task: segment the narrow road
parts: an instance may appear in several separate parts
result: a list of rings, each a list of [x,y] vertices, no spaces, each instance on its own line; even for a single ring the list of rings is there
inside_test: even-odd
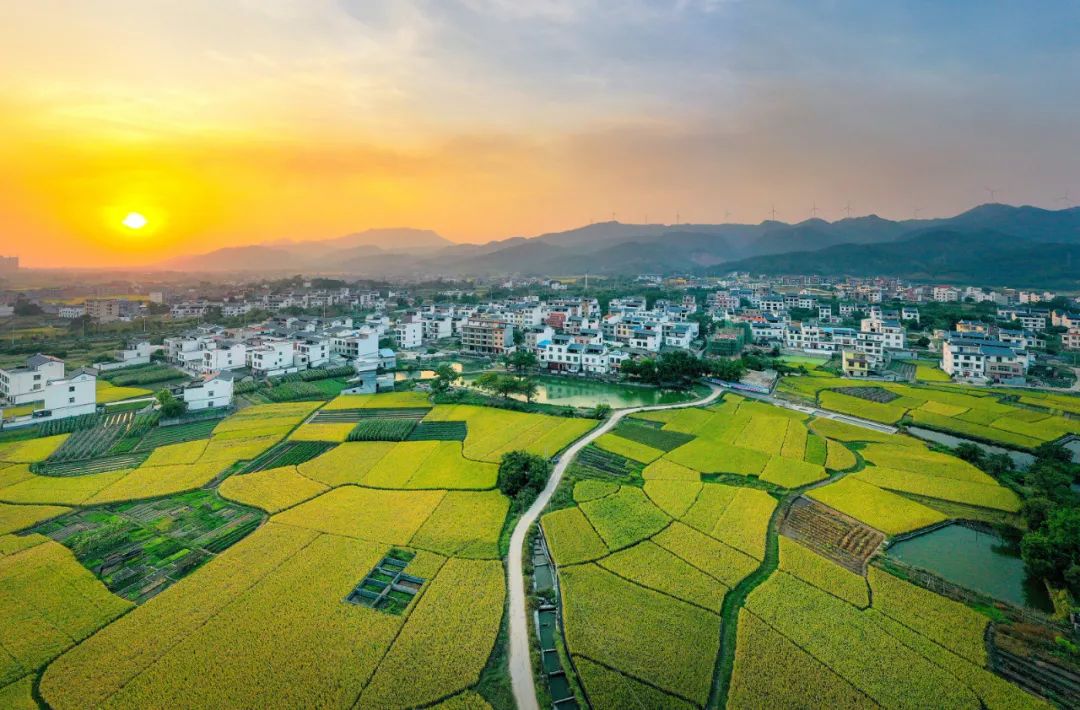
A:
[[[824,409],[811,405],[794,402],[771,395],[735,389],[724,388],[728,391],[741,396],[766,402],[773,405],[797,411],[806,414],[812,414],[818,417],[831,419],[884,433],[894,434],[899,431],[897,427],[869,420]]]
[[[523,550],[527,531],[547,504],[560,482],[570,463],[583,448],[603,434],[611,430],[624,416],[638,412],[681,408],[705,405],[717,399],[724,390],[718,386],[710,384],[712,391],[707,397],[696,401],[676,404],[651,406],[617,410],[603,424],[589,432],[571,446],[560,456],[544,489],[518,522],[511,537],[508,559],[508,586],[510,598],[509,614],[510,618],[510,651],[509,664],[514,697],[518,710],[539,710],[536,694],[530,652],[525,588],[523,576]]]

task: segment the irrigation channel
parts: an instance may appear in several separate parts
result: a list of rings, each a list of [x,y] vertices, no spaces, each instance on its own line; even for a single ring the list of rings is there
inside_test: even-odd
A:
[[[717,399],[725,391],[718,386],[710,385],[712,391],[708,396],[695,401],[616,410],[604,423],[590,431],[572,445],[560,456],[544,489],[518,522],[512,534],[508,559],[508,584],[510,599],[510,650],[509,665],[514,697],[518,710],[539,710],[535,688],[529,641],[527,605],[523,571],[523,560],[526,535],[531,525],[535,522],[557,488],[570,463],[585,446],[614,428],[623,417],[640,411],[652,411],[706,405]]]

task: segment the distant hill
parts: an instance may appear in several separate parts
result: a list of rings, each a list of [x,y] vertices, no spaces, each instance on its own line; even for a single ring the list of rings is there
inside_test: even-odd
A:
[[[994,264],[987,254],[1011,254],[1037,279],[1040,249],[1022,255],[1022,244],[1080,245],[1080,207],[1057,211],[988,203],[950,218],[894,221],[874,215],[838,220],[809,219],[795,224],[769,220],[756,224],[625,224],[613,221],[527,238],[518,236],[481,244],[455,244],[430,230],[405,228],[371,229],[330,239],[304,242],[284,241],[248,247],[239,247],[168,261],[163,267],[196,271],[296,271],[370,277],[524,275],[609,274],[613,275],[652,272],[754,270],[797,273],[804,262],[820,273],[923,273],[927,279],[943,278],[930,266],[948,264],[957,279],[1006,282],[1002,275],[1011,267]],[[963,235],[976,236],[966,261],[918,237],[931,234],[946,235],[962,250]],[[912,254],[903,250],[914,248],[925,252]]]
[[[802,251],[754,257],[725,264],[711,272],[746,271],[757,274],[806,274],[864,276],[876,275],[967,284],[1061,287],[1075,287],[1080,281],[1080,243],[1067,244],[1031,241],[992,231],[964,232],[948,229],[930,229],[897,241],[871,245],[843,244],[812,251]]]
[[[324,253],[339,250],[361,247],[375,247],[387,251],[414,251],[433,250],[453,245],[453,243],[431,230],[407,228],[374,228],[330,239],[310,241],[285,241],[267,244],[268,246],[283,247],[292,250],[320,251]]]
[[[167,269],[198,272],[205,271],[274,271],[288,268],[288,264],[296,262],[295,255],[286,249],[257,246],[252,246],[223,248],[209,253],[174,258],[162,263],[161,266]]]

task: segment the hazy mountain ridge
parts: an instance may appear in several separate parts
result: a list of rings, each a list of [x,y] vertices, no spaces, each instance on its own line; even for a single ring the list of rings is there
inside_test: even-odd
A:
[[[876,251],[856,248],[887,245],[943,230],[953,235],[980,234],[979,249],[1014,251],[1013,242],[1080,244],[1080,207],[1056,211],[988,203],[950,218],[894,221],[872,215],[829,222],[814,218],[791,224],[771,220],[757,224],[641,225],[604,222],[530,238],[516,237],[479,244],[455,244],[432,231],[404,228],[371,230],[314,242],[281,242],[222,249],[206,254],[173,259],[162,267],[195,271],[304,271],[365,276],[403,277],[412,275],[481,276],[502,274],[549,275],[585,273],[632,274],[645,272],[751,270],[795,272],[796,261],[788,258],[796,254],[809,265],[828,260],[833,273],[866,273],[871,266],[891,274],[903,264],[907,274],[918,269],[934,278],[933,259],[943,259],[932,243],[916,240],[906,247],[925,251],[912,254],[881,250],[888,263],[882,263]],[[994,273],[993,265],[976,258],[980,273]],[[910,259],[922,259],[920,269]]]
[[[900,240],[878,244],[842,244],[818,250],[759,256],[725,264],[711,273],[725,273],[736,270],[764,274],[817,274],[827,276],[892,276],[915,280],[992,285],[1007,285],[1054,288],[1077,285],[1080,271],[1080,243],[1054,243],[1021,239],[995,231],[983,230],[972,232],[931,228]]]

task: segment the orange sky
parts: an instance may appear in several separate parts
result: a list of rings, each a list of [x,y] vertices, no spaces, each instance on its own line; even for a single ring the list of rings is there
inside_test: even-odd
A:
[[[761,3],[538,0],[190,0],[180,2],[43,0],[20,4],[0,24],[0,254],[18,253],[27,266],[130,266],[225,246],[283,239],[327,238],[371,227],[407,226],[433,229],[453,240],[473,242],[575,227],[593,220],[673,222],[761,221],[775,204],[779,220],[805,220],[814,203],[829,220],[842,217],[844,205],[894,218],[954,213],[985,200],[988,185],[1005,201],[1059,207],[1065,191],[1079,195],[1080,153],[1060,148],[1078,142],[1075,108],[1080,70],[1065,3],[1057,17],[982,8],[964,19],[965,42],[942,30],[963,10],[931,4],[913,12],[901,6]],[[134,233],[120,224],[131,210],[147,215],[149,227]]]

